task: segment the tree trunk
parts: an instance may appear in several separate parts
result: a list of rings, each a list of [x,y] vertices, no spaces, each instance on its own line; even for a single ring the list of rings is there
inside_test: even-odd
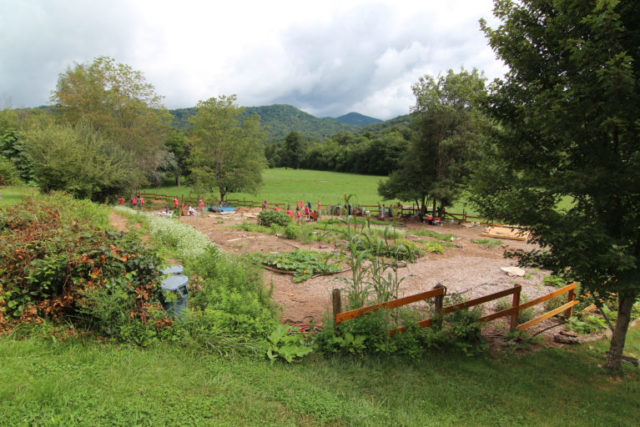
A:
[[[436,214],[436,197],[433,198],[432,214],[435,218]]]
[[[181,174],[177,173],[175,175],[175,180],[176,186],[180,187],[180,175]]]
[[[225,198],[226,193],[225,189],[221,187],[219,187],[220,197],[220,205],[222,205],[224,201],[224,196]]]
[[[620,372],[621,368],[622,354],[624,349],[625,341],[631,317],[631,313],[636,294],[627,294],[619,293],[618,310],[618,315],[612,337],[606,365],[606,368],[610,370]]]

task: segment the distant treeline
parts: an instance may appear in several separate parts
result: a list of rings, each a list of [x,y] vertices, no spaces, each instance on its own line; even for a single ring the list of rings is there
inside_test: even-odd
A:
[[[319,140],[314,140],[305,135],[295,131],[290,132],[284,140],[266,146],[265,153],[270,167],[284,167],[378,175],[387,175],[398,168],[399,162],[406,150],[413,135],[413,131],[410,126],[412,116],[406,115],[392,120],[367,126],[358,132],[342,130],[325,139]]]

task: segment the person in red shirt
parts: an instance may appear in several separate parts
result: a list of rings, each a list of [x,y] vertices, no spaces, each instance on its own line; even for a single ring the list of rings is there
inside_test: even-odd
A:
[[[291,218],[292,219],[294,219],[294,217],[293,213],[291,209],[289,209],[288,208],[287,213]]]
[[[199,204],[199,208],[202,213],[204,213],[204,209],[205,205],[202,199],[201,201],[200,199]]]
[[[173,205],[174,203],[174,208],[176,208],[177,209],[179,205],[179,202],[177,198],[175,197],[174,196]]]
[[[144,204],[144,198],[140,196],[139,198],[139,202],[140,208],[142,211]]]
[[[132,208],[136,208],[137,204],[137,200],[135,196],[132,196],[131,200],[131,204]]]
[[[124,204],[125,200],[123,197],[118,197],[118,199],[117,199],[119,204],[122,205]]]
[[[279,211],[279,209],[277,205],[275,206],[274,207],[274,211]]]

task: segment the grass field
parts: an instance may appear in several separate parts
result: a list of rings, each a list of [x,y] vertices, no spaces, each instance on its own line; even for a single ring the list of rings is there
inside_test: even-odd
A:
[[[295,204],[296,200],[310,201],[314,207],[319,200],[324,205],[344,203],[344,194],[353,194],[352,204],[375,205],[380,202],[387,205],[398,201],[383,201],[377,192],[378,183],[387,177],[321,171],[276,168],[263,170],[263,185],[257,194],[239,193],[233,193],[227,196],[228,199],[252,200],[257,201],[267,200],[271,203],[288,203]],[[178,187],[172,186],[171,187],[149,188],[142,191],[174,196],[198,196],[218,198],[218,194],[206,195],[197,193],[189,186]],[[448,210],[452,212],[461,212],[465,207],[468,213],[474,215],[469,206],[464,206],[461,202]]]
[[[1,198],[0,201],[0,206],[6,206],[13,205],[19,203],[22,198],[26,196],[33,195],[37,193],[37,189],[32,187],[24,186],[2,186],[0,189]]]
[[[640,371],[627,365],[625,379],[610,378],[599,366],[607,343],[597,342],[575,348],[546,349],[522,355],[504,354],[471,358],[453,354],[434,353],[432,357],[416,362],[403,359],[308,359],[293,365],[246,359],[223,360],[175,346],[163,345],[146,349],[99,343],[95,341],[59,343],[32,338],[20,341],[0,338],[0,411],[3,425],[364,425],[403,425],[412,426],[447,425],[636,425],[639,417]],[[638,355],[640,351],[640,334],[637,328],[628,337],[627,351]]]

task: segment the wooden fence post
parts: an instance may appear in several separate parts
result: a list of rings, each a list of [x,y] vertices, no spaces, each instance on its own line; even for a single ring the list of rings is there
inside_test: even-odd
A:
[[[342,312],[341,303],[341,293],[340,289],[333,289],[332,294],[332,306],[333,312],[334,328],[336,328],[337,327],[336,316],[340,313]]]
[[[513,295],[512,306],[516,310],[512,313],[511,317],[510,330],[513,331],[517,328],[518,324],[518,319],[519,309],[518,311],[519,306],[521,289],[521,285],[515,283],[514,287],[515,291]]]
[[[438,315],[442,314],[444,298],[445,294],[444,292],[443,294],[435,297],[434,300],[435,310]],[[444,287],[441,283],[437,283],[434,287],[433,289],[444,288]]]
[[[570,302],[575,300],[575,290],[573,289],[568,292],[568,298],[567,302]],[[573,310],[573,306],[567,309],[564,314],[564,318],[567,319],[572,316]]]

